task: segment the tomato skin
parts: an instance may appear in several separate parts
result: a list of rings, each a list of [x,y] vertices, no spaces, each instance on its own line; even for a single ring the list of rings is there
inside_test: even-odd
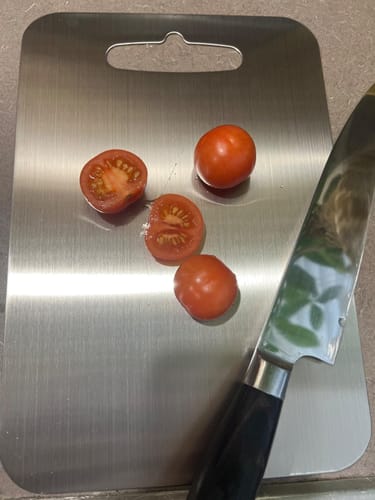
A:
[[[122,211],[131,204],[138,200],[144,193],[147,181],[147,168],[143,161],[133,153],[125,150],[113,149],[103,152],[88,161],[84,166],[80,175],[80,185],[82,193],[89,205],[99,212],[107,214],[114,214]]]
[[[152,203],[145,235],[145,242],[146,246],[155,259],[165,263],[179,263],[183,260],[199,250],[202,244],[205,228],[203,217],[198,207],[189,199],[181,195],[168,193],[161,196]]]
[[[234,125],[221,125],[210,130],[200,138],[195,148],[194,155],[194,165],[197,173],[200,179],[209,186],[219,189],[225,189],[233,187],[239,184],[248,178],[254,168],[256,159],[256,150],[254,142],[250,135],[243,129]]]
[[[194,255],[183,262],[175,273],[174,282],[174,291],[178,300],[191,316],[198,320],[211,320],[219,317],[225,313],[233,304],[238,292],[238,288],[235,274],[221,261],[216,257],[212,255]]]

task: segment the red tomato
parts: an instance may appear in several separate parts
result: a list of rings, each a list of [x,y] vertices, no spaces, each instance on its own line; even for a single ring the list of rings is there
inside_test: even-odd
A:
[[[174,289],[176,297],[183,306],[193,318],[200,320],[209,320],[217,318],[226,312],[232,305],[236,297],[238,288],[235,274],[222,262],[214,256],[210,255],[194,255],[183,262],[175,273],[174,282]]]
[[[105,151],[88,161],[81,171],[80,180],[80,184],[82,192],[88,203],[99,212],[104,213],[118,213],[137,200],[143,195],[146,186],[147,178],[147,168],[141,159],[137,156],[129,151],[113,149]]]
[[[203,218],[199,209],[192,201],[185,197],[177,194],[166,194],[156,199],[152,204],[145,236],[145,244],[152,255],[158,260],[172,262],[179,262],[196,252],[200,248],[204,234],[204,223]]]
[[[254,142],[250,135],[243,129],[234,125],[223,125],[212,129],[201,137],[196,146],[194,154],[194,164],[198,175],[203,182],[212,187],[220,189],[230,188],[235,186],[246,180],[254,169],[256,158],[256,151]]]

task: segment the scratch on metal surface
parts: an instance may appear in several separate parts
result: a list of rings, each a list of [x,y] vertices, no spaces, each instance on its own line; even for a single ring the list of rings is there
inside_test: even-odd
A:
[[[25,11],[25,13],[29,12],[29,11],[35,7],[36,7],[36,5],[34,1]]]
[[[171,169],[170,169],[168,177],[164,185],[163,191],[164,190],[165,190],[167,185],[169,184],[173,176],[174,174],[175,176],[177,165],[178,165],[176,161]]]
[[[78,219],[93,225],[98,228],[107,231],[111,231],[111,228],[107,227],[100,223],[96,222],[88,217],[81,215],[83,216],[79,216]]]

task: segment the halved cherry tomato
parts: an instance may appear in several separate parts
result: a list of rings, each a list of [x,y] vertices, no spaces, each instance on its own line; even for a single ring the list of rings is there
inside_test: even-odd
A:
[[[82,169],[80,177],[80,184],[82,192],[88,203],[99,212],[104,213],[116,213],[120,212],[140,198],[143,194],[147,183],[147,169],[143,161],[137,156],[129,151],[114,149],[105,151],[88,161]]]
[[[171,262],[179,262],[198,251],[202,243],[204,232],[204,223],[202,215],[199,209],[192,201],[185,197],[177,194],[166,194],[159,197],[152,203],[145,236],[145,243],[149,251],[157,260]]]
[[[202,136],[199,140],[195,148],[194,157],[194,164],[198,175],[203,182],[212,187],[220,189],[230,188],[235,186],[246,180],[254,169],[256,158],[256,151],[254,142],[250,135],[243,129],[234,125],[223,125],[212,129]]]
[[[193,318],[200,320],[212,320],[224,314],[233,304],[237,295],[238,290],[236,278],[235,274],[221,261],[216,257],[212,255],[194,255],[183,262],[175,273],[174,282],[174,289],[176,297],[183,306]]]

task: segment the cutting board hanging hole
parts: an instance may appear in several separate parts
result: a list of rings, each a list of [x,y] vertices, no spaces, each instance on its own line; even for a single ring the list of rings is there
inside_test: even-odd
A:
[[[109,65],[116,69],[138,71],[161,72],[206,72],[229,71],[238,69],[242,63],[242,54],[240,50],[233,46],[219,44],[192,42],[185,40],[184,36],[177,32],[170,32],[160,41],[147,41],[115,44],[109,47],[106,52],[106,58]]]

